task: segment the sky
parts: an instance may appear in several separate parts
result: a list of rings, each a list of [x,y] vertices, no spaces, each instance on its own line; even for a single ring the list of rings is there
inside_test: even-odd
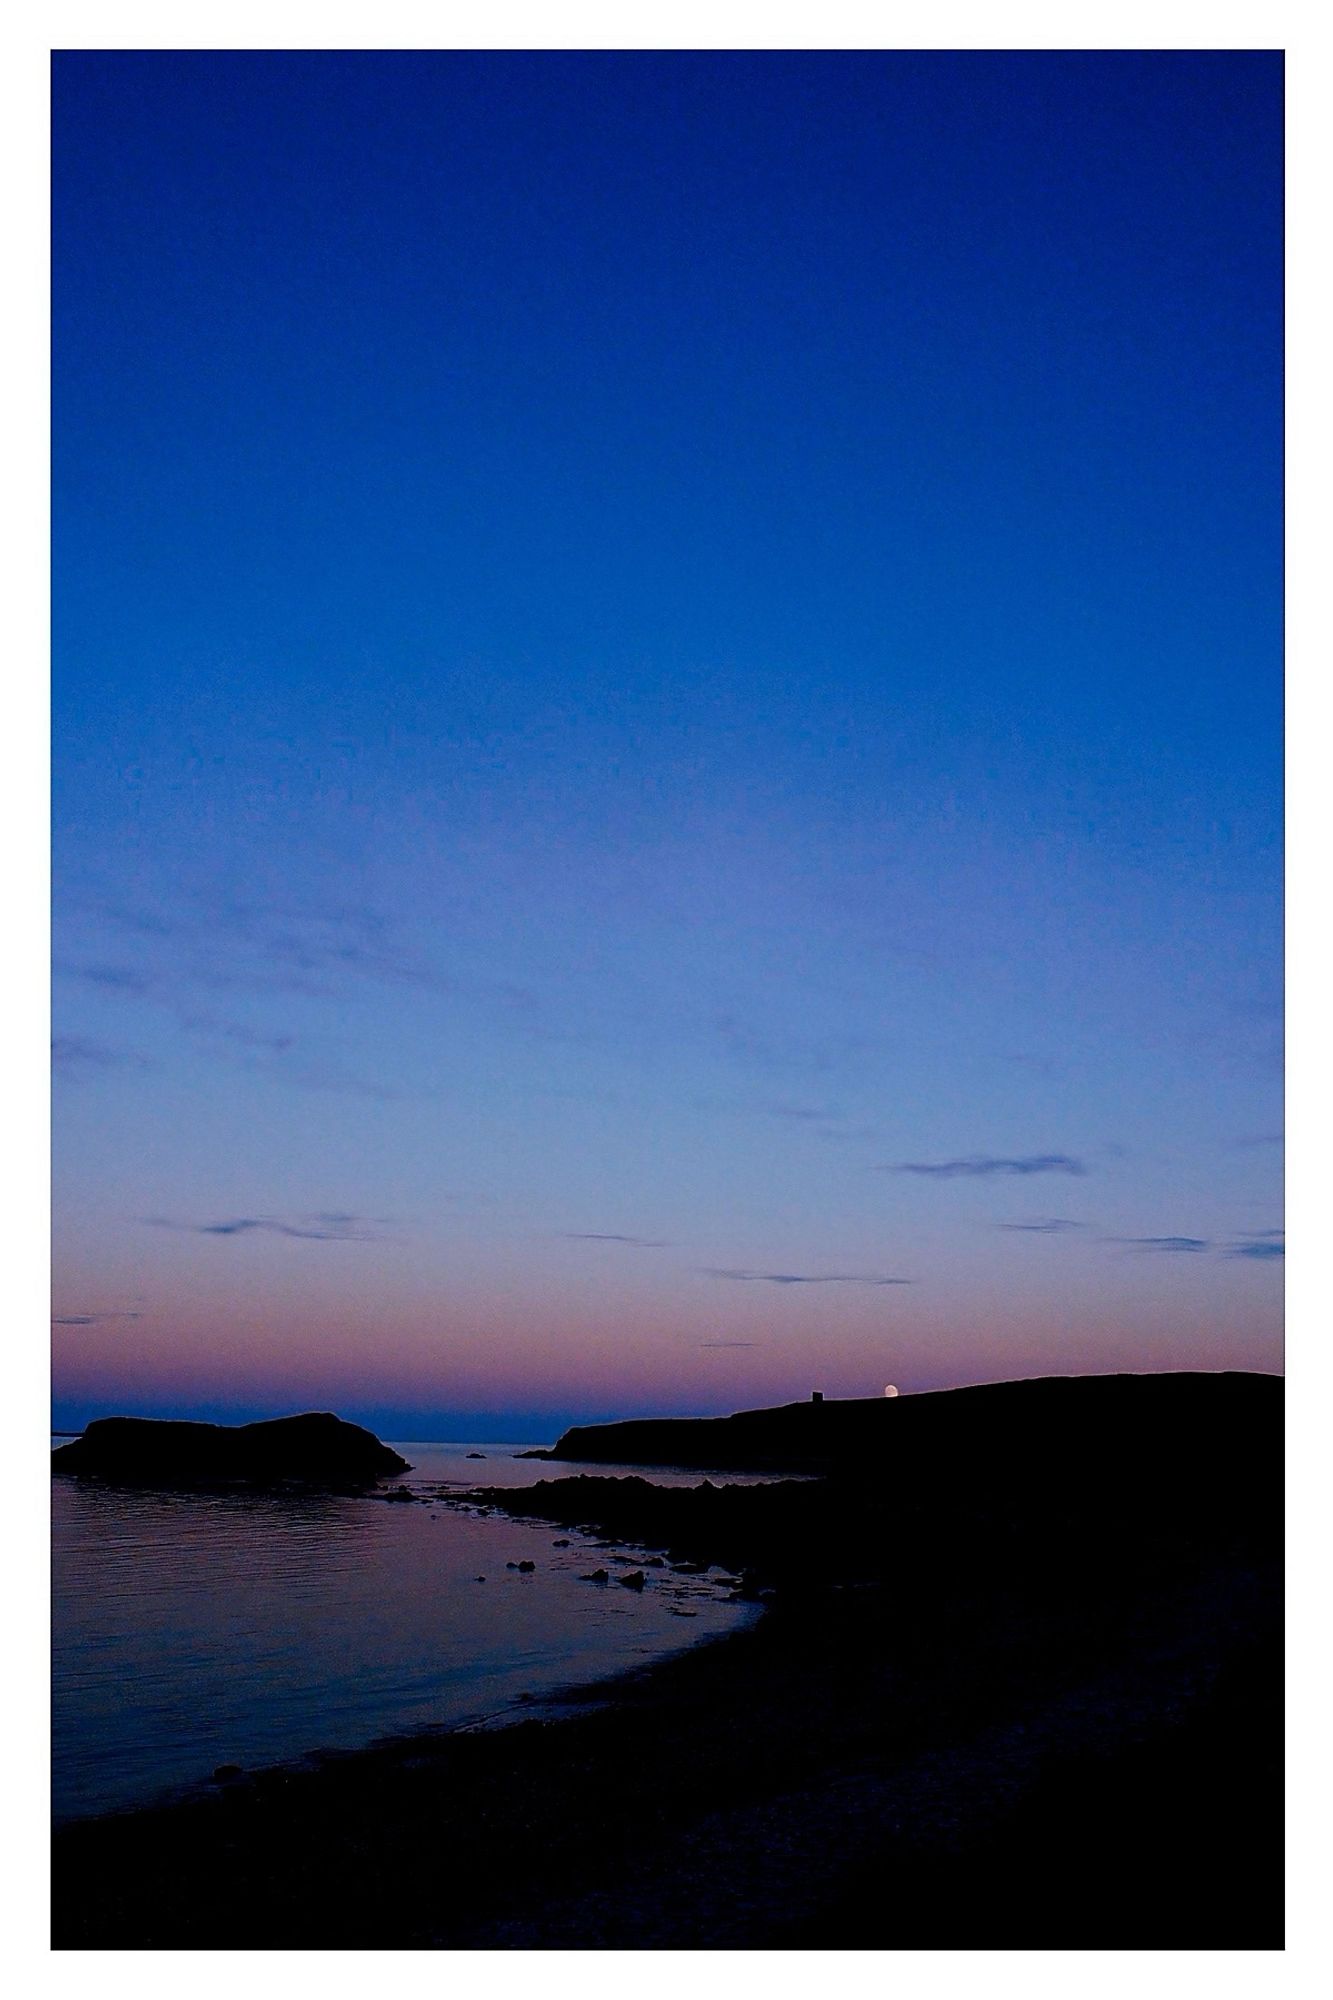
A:
[[[82,54],[54,63],[54,1393],[59,1426],[115,1411],[239,1418],[327,1407],[398,1436],[546,1437],[568,1420],[739,1407],[1053,1373],[1281,1367],[1282,74],[1275,54]]]

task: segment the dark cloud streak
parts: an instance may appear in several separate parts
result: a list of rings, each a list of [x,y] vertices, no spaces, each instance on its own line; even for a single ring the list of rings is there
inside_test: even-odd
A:
[[[381,1220],[340,1213],[323,1213],[294,1219],[271,1217],[240,1217],[201,1223],[185,1222],[163,1217],[144,1218],[149,1226],[224,1238],[260,1233],[311,1241],[383,1241]]]
[[[58,1315],[53,1315],[51,1322],[53,1326],[90,1326],[112,1321],[137,1321],[143,1316],[140,1312],[128,1310],[95,1310],[90,1312]]]
[[[1013,1157],[980,1155],[935,1162],[903,1162],[884,1170],[942,1179],[1000,1176],[1025,1177],[1044,1174],[1061,1174],[1081,1177],[1087,1175],[1088,1169],[1080,1159],[1061,1153]]]
[[[1088,1225],[1079,1221],[1063,1218],[1053,1217],[1024,1222],[1001,1221],[993,1225],[996,1229],[1009,1232],[1048,1234],[1066,1233],[1085,1229]]]
[[[1198,1254],[1208,1251],[1213,1246],[1210,1240],[1188,1236],[1168,1235],[1166,1236],[1118,1237],[1104,1239],[1109,1242],[1149,1253],[1176,1254]]]
[[[808,1274],[758,1271],[728,1268],[700,1267],[702,1275],[724,1280],[740,1282],[762,1282],[781,1286],[847,1284],[875,1287],[911,1285],[915,1280],[903,1277],[868,1274]]]
[[[1267,1261],[1280,1260],[1285,1257],[1285,1231],[1282,1227],[1269,1230],[1249,1233],[1241,1240],[1230,1247],[1226,1254],[1232,1258],[1242,1258],[1254,1261]]]
[[[647,1239],[631,1235],[613,1232],[580,1232],[566,1231],[561,1233],[566,1240],[617,1244],[622,1246],[647,1248],[670,1247],[666,1239]]]

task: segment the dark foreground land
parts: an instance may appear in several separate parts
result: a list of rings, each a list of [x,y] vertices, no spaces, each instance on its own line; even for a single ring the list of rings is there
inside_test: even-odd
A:
[[[489,1494],[490,1503],[739,1573],[766,1608],[753,1629],[597,1691],[574,1717],[390,1745],[313,1769],[223,1783],[213,1798],[67,1827],[54,1842],[54,1941],[58,1947],[313,1948],[1279,1948],[1281,1919],[1281,1384],[1267,1377],[1183,1376],[1022,1384],[899,1401],[879,1460],[842,1464],[817,1484],[680,1489],[588,1476]]]

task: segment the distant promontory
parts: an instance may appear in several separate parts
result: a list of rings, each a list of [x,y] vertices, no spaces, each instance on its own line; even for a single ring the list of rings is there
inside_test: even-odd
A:
[[[52,1473],[103,1478],[117,1483],[151,1486],[210,1486],[240,1484],[269,1488],[290,1483],[326,1490],[357,1489],[409,1468],[406,1461],[367,1430],[329,1413],[307,1413],[232,1427],[199,1422],[115,1417],[92,1421],[80,1437],[51,1453]]]
[[[853,1472],[890,1464],[931,1480],[945,1467],[985,1464],[1010,1481],[1029,1463],[1050,1464],[1053,1455],[1079,1462],[1091,1452],[1131,1468],[1137,1453],[1160,1450],[1178,1459],[1192,1457],[1218,1425],[1242,1439],[1255,1412],[1281,1405],[1281,1380],[1250,1373],[1178,1372],[1169,1374],[1053,1377],[1010,1381],[908,1396],[811,1401],[711,1418],[648,1418],[570,1428],[550,1450],[523,1454],[556,1462],[744,1472]]]

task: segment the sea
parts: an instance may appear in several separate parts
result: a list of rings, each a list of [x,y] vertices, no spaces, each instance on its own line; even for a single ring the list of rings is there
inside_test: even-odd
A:
[[[643,1553],[555,1527],[436,1500],[436,1490],[526,1485],[570,1469],[522,1457],[519,1445],[404,1442],[394,1446],[412,1468],[394,1481],[422,1496],[417,1505],[366,1497],[206,1494],[134,1490],[63,1477],[53,1479],[52,1807],[57,1823],[190,1794],[227,1764],[250,1770],[303,1761],[420,1731],[498,1726],[567,1691],[737,1629],[755,1615],[719,1570],[696,1574],[648,1566],[642,1592],[614,1580],[640,1566]],[[698,1484],[700,1473],[598,1465],[598,1474],[635,1473],[665,1484]],[[612,1575],[606,1586],[584,1580],[598,1566]]]

